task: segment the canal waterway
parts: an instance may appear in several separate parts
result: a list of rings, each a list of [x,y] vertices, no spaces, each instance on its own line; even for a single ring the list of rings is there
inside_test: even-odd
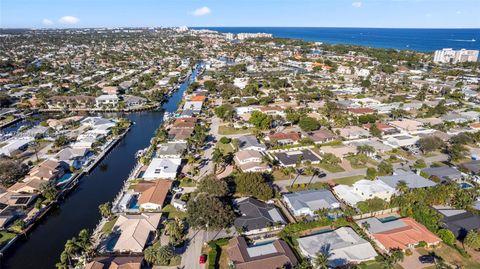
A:
[[[156,129],[162,124],[164,112],[175,112],[182,97],[189,84],[194,81],[198,72],[198,68],[192,74],[189,80],[183,83],[162,107],[165,110],[133,113],[124,116],[134,122],[130,131],[90,174],[83,177],[76,189],[69,194],[60,205],[41,221],[26,238],[16,243],[10,248],[2,259],[1,269],[54,269],[67,240],[77,235],[80,230],[86,228],[92,231],[98,223],[101,218],[98,208],[100,204],[112,201],[122,187],[129,173],[136,163],[135,154],[138,150],[147,147]]]

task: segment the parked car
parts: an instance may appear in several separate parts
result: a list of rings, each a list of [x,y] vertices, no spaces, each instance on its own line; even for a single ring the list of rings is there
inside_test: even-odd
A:
[[[204,254],[200,256],[199,261],[200,264],[205,264],[207,259],[207,256]]]
[[[326,177],[327,174],[323,171],[319,171],[317,175],[318,175],[319,178]]]
[[[174,187],[172,190],[177,193],[178,192],[182,192],[184,189],[181,187]]]
[[[435,257],[431,255],[423,255],[419,257],[419,261],[424,264],[430,263],[434,263],[435,261]]]

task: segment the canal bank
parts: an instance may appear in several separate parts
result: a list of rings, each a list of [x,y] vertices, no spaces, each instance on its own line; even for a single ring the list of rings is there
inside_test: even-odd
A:
[[[77,235],[82,228],[93,230],[101,218],[98,208],[101,203],[111,202],[122,187],[125,179],[136,163],[135,154],[138,150],[147,147],[155,131],[163,121],[163,113],[176,111],[183,94],[195,77],[197,72],[193,72],[191,79],[184,83],[170,98],[166,103],[162,105],[163,111],[140,112],[126,115],[124,116],[135,123],[125,137],[102,161],[89,175],[84,176],[79,184],[59,206],[51,211],[48,217],[38,223],[37,227],[28,235],[25,242],[18,242],[10,248],[3,258],[1,268],[24,269],[34,268],[43,269],[54,269],[56,264],[67,240]]]

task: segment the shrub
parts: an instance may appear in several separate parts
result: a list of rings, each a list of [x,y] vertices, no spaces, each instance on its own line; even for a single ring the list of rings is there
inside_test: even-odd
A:
[[[418,248],[422,248],[427,246],[427,243],[425,241],[421,241],[415,246]]]
[[[231,139],[227,137],[222,137],[219,141],[223,144],[227,144],[231,142]]]
[[[407,256],[411,256],[413,254],[411,249],[406,249],[405,252],[406,257]]]

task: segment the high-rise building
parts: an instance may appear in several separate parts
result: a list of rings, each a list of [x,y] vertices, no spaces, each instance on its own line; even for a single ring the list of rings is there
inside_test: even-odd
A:
[[[479,50],[468,50],[464,49],[458,50],[454,50],[450,48],[445,48],[441,50],[436,50],[434,56],[434,62],[437,63],[453,63],[453,64],[461,62],[473,62],[478,61],[479,54]]]

